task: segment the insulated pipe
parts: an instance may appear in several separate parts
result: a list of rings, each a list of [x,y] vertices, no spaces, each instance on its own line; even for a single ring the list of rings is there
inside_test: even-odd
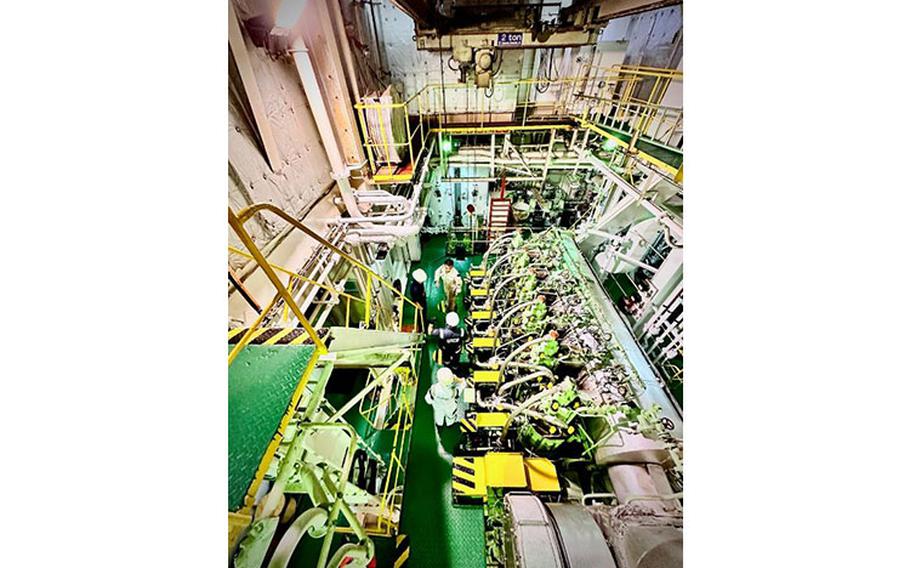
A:
[[[416,235],[420,229],[420,227],[416,225],[413,224],[409,225],[395,225],[366,229],[354,229],[350,232],[353,234],[358,234],[362,236],[388,236],[388,235],[404,237]]]
[[[565,429],[569,426],[558,419],[536,411],[528,409],[524,409],[520,411],[520,415],[528,416],[561,429]],[[504,409],[512,411],[519,409],[519,407],[511,403],[499,402],[498,405]]]
[[[508,433],[508,429],[515,417],[525,412],[532,406],[547,397],[557,393],[565,389],[568,381],[565,381],[557,385],[534,395],[512,410],[506,420],[503,426],[500,441],[505,442]],[[556,421],[556,425],[563,428],[567,426],[560,421]],[[551,418],[547,417],[549,423],[553,423]]]
[[[503,349],[506,347],[526,339],[532,335],[529,333],[525,333],[518,336],[498,346],[495,350]],[[521,366],[522,364],[517,363],[513,363],[512,366],[515,367],[522,368]]]
[[[491,295],[489,304],[491,308],[495,305],[496,297],[504,287],[508,283],[525,275],[524,273],[519,273],[511,276],[507,277],[500,282],[496,287]]]
[[[378,243],[393,244],[399,239],[393,236],[373,236],[365,237],[358,234],[353,234],[346,237],[347,242],[354,245],[366,243]]]
[[[560,428],[566,428],[568,425],[557,419],[539,412],[527,409],[523,409],[521,413],[544,422]],[[476,403],[482,408],[491,408],[513,410],[517,410],[519,407],[513,404],[499,401],[494,403],[492,403],[482,400],[479,393],[477,393]]]
[[[509,309],[497,322],[493,329],[493,337],[497,336],[500,329],[503,323],[509,320],[516,312],[537,302],[537,298],[521,303]]]
[[[300,515],[285,532],[270,560],[267,568],[286,568],[289,564],[292,555],[303,536],[312,529],[324,527],[328,517],[327,511],[323,508],[318,506],[310,509]]]
[[[413,216],[417,205],[413,202],[409,202],[407,210],[403,213],[390,215],[382,215],[370,217],[362,216],[340,217],[330,222],[330,224],[341,224],[362,223],[367,224],[372,227],[372,223],[379,222],[394,222],[406,220]],[[358,207],[355,201],[354,206]]]
[[[485,265],[491,252],[493,251],[495,247],[499,245],[502,241],[508,237],[513,236],[513,233],[504,233],[497,237],[489,243],[487,251],[484,254],[482,260],[482,264]]]
[[[546,336],[525,343],[514,350],[508,355],[502,364],[501,369],[504,372],[515,357],[528,348],[541,343],[549,341],[552,339],[549,335],[544,335]]]
[[[498,392],[502,394],[514,387],[531,381],[537,378],[546,376],[553,379],[554,375],[548,368],[544,370],[538,371],[511,381],[504,383],[499,387]]]
[[[360,568],[367,566],[372,557],[369,547],[364,544],[360,544],[346,543],[341,546],[332,557],[327,564],[327,568],[338,568],[343,560],[350,556],[354,562],[344,565],[347,567]]]
[[[420,231],[420,226],[412,223],[408,225],[387,227],[388,231],[380,229],[356,230],[351,232],[346,237],[347,242],[352,244],[367,243],[385,243],[392,244],[402,239],[416,235]]]
[[[369,203],[383,205],[397,205],[404,206],[408,204],[409,202],[408,198],[400,195],[393,195],[386,192],[382,195],[366,194],[362,191],[355,192],[355,197],[359,203]]]
[[[630,256],[620,252],[615,249],[611,248],[607,251],[623,261],[646,270],[653,273],[655,273],[659,270]]]
[[[533,263],[522,269],[522,272],[514,273],[510,276],[506,277],[502,282],[498,284],[490,300],[490,304],[491,308],[495,304],[496,296],[502,289],[506,283],[520,277],[525,276],[529,273],[532,268],[547,268],[547,264],[541,263]]]
[[[508,253],[500,257],[487,272],[488,274],[492,275],[495,271],[503,262],[509,258],[514,256],[519,253],[525,252],[523,248]]]

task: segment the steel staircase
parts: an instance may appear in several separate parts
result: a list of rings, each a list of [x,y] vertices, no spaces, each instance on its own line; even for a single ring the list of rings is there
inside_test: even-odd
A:
[[[507,198],[495,198],[490,198],[487,240],[491,241],[505,232],[509,230],[510,225],[511,207],[511,200]]]

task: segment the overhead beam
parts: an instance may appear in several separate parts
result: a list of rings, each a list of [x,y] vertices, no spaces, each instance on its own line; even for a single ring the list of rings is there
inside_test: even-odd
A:
[[[650,11],[683,3],[682,0],[594,0],[590,2],[582,2],[562,10],[564,14],[571,17],[576,25],[582,25],[603,24],[613,19]]]

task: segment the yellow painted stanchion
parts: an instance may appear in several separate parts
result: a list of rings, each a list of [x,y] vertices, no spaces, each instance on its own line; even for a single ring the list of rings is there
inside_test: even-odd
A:
[[[229,208],[228,213],[228,220],[230,226],[264,272],[272,284],[278,291],[278,293],[288,304],[316,346],[317,354],[321,355],[327,353],[327,348],[285,287],[244,228],[243,223],[237,215]],[[239,351],[239,343],[232,352],[234,359]],[[233,362],[233,358],[229,357],[229,364]],[[262,314],[266,314],[267,310],[263,310]]]
[[[366,276],[366,296],[365,319],[365,327],[369,329],[370,323],[371,312],[372,294],[372,279],[368,273]]]
[[[242,225],[256,213],[262,211],[270,211],[333,252],[360,270],[374,278],[383,286],[393,291],[397,296],[401,297],[405,295],[381,276],[371,269],[336,246],[308,227],[273,204],[267,203],[257,203],[241,210],[235,215]],[[413,306],[418,307],[416,303],[405,297],[404,300]],[[351,298],[360,301],[365,301],[358,298]]]
[[[257,318],[249,328],[238,341],[230,352],[228,358],[228,366],[232,363],[243,348],[251,341],[268,312],[274,307],[281,295],[279,291],[272,299],[266,307],[262,310]]]

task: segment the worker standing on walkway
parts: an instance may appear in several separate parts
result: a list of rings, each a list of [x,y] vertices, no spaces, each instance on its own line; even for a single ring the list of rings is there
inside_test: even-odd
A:
[[[462,392],[464,388],[464,380],[459,378],[447,367],[442,367],[437,371],[436,382],[429,388],[425,397],[425,401],[432,406],[434,413],[434,421],[437,426],[450,426],[459,422],[464,418],[465,406],[462,399]]]
[[[427,311],[427,298],[425,286],[427,275],[423,269],[418,268],[411,273],[413,278],[409,290],[411,299],[422,308],[425,318]]]
[[[449,312],[446,317],[446,326],[441,328],[435,328],[431,323],[428,327],[427,335],[438,337],[440,342],[441,363],[449,367],[458,366],[460,362],[461,352],[463,341],[465,334],[464,330],[458,327],[460,320],[456,312]]]
[[[462,288],[462,280],[457,270],[452,259],[447,259],[436,271],[434,275],[434,282],[438,287],[441,279],[445,297],[442,310],[448,312],[452,312],[456,311],[456,305],[457,297]]]

